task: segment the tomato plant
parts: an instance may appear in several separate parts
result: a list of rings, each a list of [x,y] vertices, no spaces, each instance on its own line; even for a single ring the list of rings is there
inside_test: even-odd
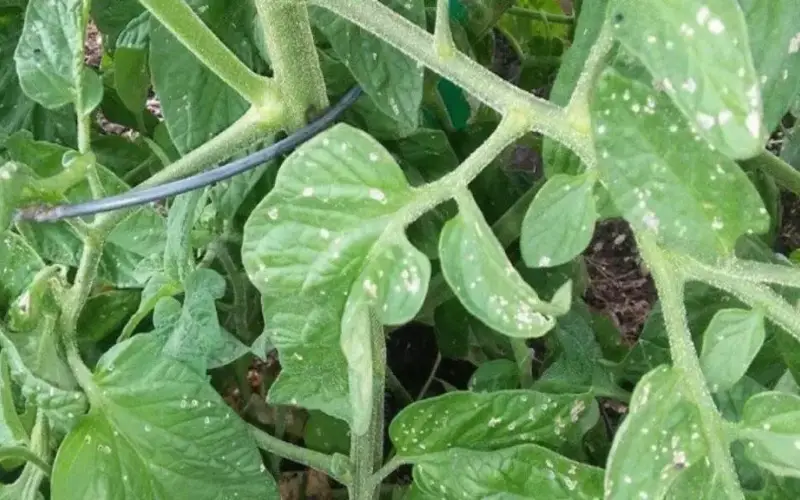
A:
[[[800,274],[796,247],[774,251],[789,198],[800,193],[800,3],[794,0],[582,0],[0,0],[0,311],[0,499],[279,498],[278,479],[290,468],[325,473],[327,493],[362,500],[377,498],[796,498],[800,493]],[[600,223],[613,219],[627,224],[658,298],[635,342],[625,342],[616,324],[588,304],[586,258]],[[135,197],[165,184],[186,188],[132,203],[65,215],[64,205]],[[189,177],[229,160],[249,161],[253,167],[187,189]],[[405,355],[398,338],[432,338],[426,350]],[[446,363],[466,369],[466,378],[442,375]],[[518,168],[520,155],[533,152],[534,167]],[[334,108],[338,123],[314,128]]]

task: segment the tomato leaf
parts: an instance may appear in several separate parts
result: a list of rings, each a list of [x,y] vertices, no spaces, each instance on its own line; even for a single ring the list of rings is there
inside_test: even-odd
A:
[[[415,194],[398,166],[387,151],[369,135],[341,123],[304,144],[284,162],[271,192],[251,214],[245,226],[243,248],[243,263],[251,279],[263,296],[264,314],[269,334],[281,357],[282,372],[270,391],[272,402],[289,400],[353,423],[348,398],[360,390],[345,383],[348,373],[365,375],[371,362],[360,341],[339,343],[340,333],[352,319],[356,328],[347,334],[364,336],[366,308],[373,308],[382,322],[395,323],[408,321],[416,314],[426,294],[430,268],[428,259],[409,243],[399,223],[403,207],[413,199]],[[322,390],[316,395],[310,379],[318,379]],[[343,347],[352,362],[348,366]]]
[[[506,359],[496,359],[480,364],[470,378],[468,385],[468,389],[473,392],[494,392],[504,390],[511,390],[519,388],[519,370],[513,361]]]
[[[717,312],[704,333],[702,347],[700,355],[700,363],[704,374],[713,392],[730,388],[743,376],[763,345],[766,335],[763,314],[754,311],[738,309],[724,309]]]
[[[745,453],[749,459],[777,475],[784,476],[800,477],[800,396],[775,392],[764,392],[751,397],[745,404],[737,437],[745,442]]]
[[[549,95],[550,100],[556,105],[565,106],[569,103],[592,47],[596,41],[602,27],[605,22],[609,0],[596,0],[582,4],[575,29],[575,38],[563,56],[556,78]],[[549,137],[544,137],[542,148],[542,155],[544,162],[544,171],[547,178],[557,174],[575,175],[583,171],[583,165],[577,155],[559,141]]]
[[[415,456],[442,451],[452,448],[466,448],[476,450],[490,450],[526,443],[536,443],[552,447],[558,447],[582,435],[587,423],[597,418],[595,402],[590,394],[552,394],[523,390],[512,390],[488,393],[454,392],[415,403],[402,410],[390,424],[389,434],[400,456]]]
[[[660,82],[683,115],[697,127],[697,133],[725,155],[735,159],[744,159],[760,154],[766,140],[761,90],[748,43],[748,33],[743,12],[736,0],[708,0],[700,4],[692,0],[665,2],[658,0],[613,0],[609,6],[609,11],[614,16],[613,33],[623,46],[640,60],[656,80]]]
[[[789,21],[800,19],[800,3],[793,0],[776,0],[769,2],[754,0],[737,0],[744,12],[747,24],[749,41],[756,72],[759,78],[763,100],[765,129],[769,131],[774,130],[800,91],[800,39],[796,22]]]
[[[439,249],[442,272],[449,285],[466,309],[490,327],[510,337],[526,338],[539,337],[547,333],[555,324],[554,316],[565,313],[569,307],[570,282],[560,295],[567,294],[566,299],[559,298],[559,302],[547,303],[541,300],[536,293],[521,277],[508,260],[504,249],[494,236],[482,213],[470,196],[458,198],[459,214],[445,224],[441,234]]]
[[[603,469],[571,460],[544,447],[528,444],[492,451],[483,451],[452,449],[442,456],[422,461],[415,466],[413,471],[414,485],[424,493],[437,498],[539,498],[570,500],[577,499],[592,500],[603,496]]]
[[[83,37],[86,20],[82,14],[82,0],[29,0],[24,25],[14,57],[21,87],[30,98],[49,109],[54,109],[70,103],[83,105],[77,112],[84,116],[90,113],[102,100],[102,84],[98,75],[83,65]]]
[[[731,255],[740,236],[746,233],[763,233],[769,228],[769,217],[758,192],[738,165],[717,151],[713,151],[696,136],[669,99],[638,82],[626,79],[614,70],[608,69],[603,72],[594,95],[592,106],[593,127],[601,179],[616,206],[636,230],[654,234],[663,245],[707,259],[713,260],[722,255]]]
[[[605,497],[612,499],[627,499],[633,497],[663,498],[672,495],[677,498],[687,495],[706,495],[720,487],[714,469],[715,465],[708,459],[708,437],[701,431],[699,412],[686,390],[680,374],[666,366],[661,366],[645,375],[636,386],[631,401],[629,413],[618,430],[607,463],[605,478]],[[698,474],[704,479],[703,484],[695,484]]]
[[[55,459],[52,477],[54,500],[84,499],[88,491],[104,492],[104,496],[116,498],[170,498],[181,499],[256,498],[279,499],[274,479],[264,473],[260,455],[244,424],[201,375],[188,366],[159,354],[161,347],[158,339],[148,336],[137,336],[112,348],[99,361],[92,379],[90,412],[64,440]]]
[[[242,116],[247,109],[247,102],[202,63],[187,49],[160,23],[152,18],[150,30],[150,69],[155,89],[159,96],[166,125],[173,142],[181,154],[185,154],[206,142],[208,138],[216,135]],[[203,4],[201,17],[224,43],[246,64],[251,67],[255,66],[258,53],[249,42],[243,26],[253,20],[249,17],[251,5],[243,1],[232,8],[228,2],[221,0],[211,0]]]
[[[182,308],[178,301],[170,297],[162,298],[156,307],[155,323],[157,335],[164,342],[163,353],[194,368],[200,373],[229,364],[248,352],[248,348],[235,337],[221,327],[217,314],[215,300],[224,297],[225,280],[221,275],[210,269],[200,268],[188,275],[184,283],[184,301]]]
[[[536,195],[527,212],[522,226],[520,244],[523,258],[528,267],[554,267],[570,261],[582,252],[590,243],[598,217],[593,190],[596,178],[588,173],[572,177],[564,175],[557,175],[550,178]]]
[[[366,93],[383,113],[411,129],[416,128],[419,122],[419,109],[423,94],[423,72],[421,66],[397,49],[383,42],[375,36],[352,23],[319,7],[311,7],[309,11],[315,26],[326,35],[333,49],[339,56]],[[424,0],[380,0],[386,5],[419,26],[425,27]]]

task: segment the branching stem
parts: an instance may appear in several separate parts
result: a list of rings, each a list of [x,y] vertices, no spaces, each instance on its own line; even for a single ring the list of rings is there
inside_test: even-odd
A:
[[[732,458],[729,452],[722,419],[707,387],[687,323],[687,316],[683,297],[685,281],[679,267],[675,265],[648,235],[641,235],[637,240],[643,256],[649,266],[657,288],[669,339],[670,349],[674,369],[679,371],[684,384],[699,413],[701,429],[706,436],[709,449],[709,457],[718,472],[726,498],[743,500],[744,496],[738,482]]]

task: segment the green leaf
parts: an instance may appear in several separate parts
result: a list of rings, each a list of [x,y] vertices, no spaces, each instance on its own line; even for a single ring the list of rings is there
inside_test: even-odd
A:
[[[442,272],[446,280],[466,309],[490,327],[510,337],[525,338],[539,337],[547,333],[555,324],[554,316],[567,311],[558,304],[549,304],[540,300],[535,291],[527,285],[508,260],[504,249],[494,236],[482,213],[469,195],[458,199],[459,215],[447,222],[442,231],[439,248]]]
[[[494,392],[504,390],[519,389],[519,371],[515,363],[507,359],[498,359],[486,362],[480,365],[473,373],[468,383],[468,389],[473,392]]]
[[[207,68],[160,23],[152,18],[150,36],[150,69],[155,89],[159,96],[165,121],[173,142],[181,154],[185,154],[206,142],[210,138],[225,129],[244,114],[248,106],[244,99]],[[249,67],[253,68],[259,55],[248,39],[244,26],[253,20],[248,17],[252,6],[247,2],[239,2],[233,7],[225,0],[209,0],[203,3],[201,17],[221,40]]]
[[[795,395],[775,392],[763,392],[750,398],[745,405],[737,437],[745,442],[745,451],[748,458],[776,475],[785,476],[800,477],[800,397]]]
[[[70,103],[79,103],[84,107],[77,112],[85,116],[97,106],[102,98],[102,85],[99,77],[83,65],[83,36],[86,20],[83,15],[82,0],[30,0],[27,7],[24,26],[14,57],[21,87],[30,98],[49,109],[54,109]]]
[[[87,411],[87,400],[83,393],[77,390],[77,384],[68,367],[58,351],[55,317],[47,316],[41,320],[38,332],[10,333],[0,328],[0,345],[10,367],[12,378],[21,388],[22,395],[31,404],[42,410],[52,426],[63,435],[76,425],[79,419]]]
[[[5,448],[13,447],[22,445],[26,447],[29,442],[28,432],[18,414],[14,400],[12,381],[10,376],[8,362],[6,356],[0,356],[0,447]],[[9,470],[19,467],[23,461],[15,459],[6,458],[0,462],[4,469]]]
[[[558,447],[581,436],[587,421],[596,418],[595,402],[590,394],[548,394],[524,390],[513,390],[488,393],[454,392],[415,403],[402,410],[390,424],[389,434],[400,456],[415,456],[444,451],[451,448],[466,448],[476,450],[492,450],[527,443],[536,443],[552,447]]]
[[[0,231],[4,231],[8,229],[12,221],[17,205],[20,192],[24,186],[23,178],[19,172],[20,168],[19,164],[12,162],[7,162],[0,167]]]
[[[657,0],[614,0],[608,8],[614,17],[613,35],[644,64],[655,80],[660,82],[683,115],[697,127],[698,134],[728,157],[735,159],[745,159],[760,154],[766,141],[761,90],[748,43],[749,38],[743,13],[736,0],[708,0],[700,4],[692,0],[665,2]]]
[[[631,402],[629,413],[618,430],[608,459],[605,477],[605,498],[614,499],[643,498],[682,498],[688,493],[700,498],[714,498],[705,494],[718,488],[713,463],[708,460],[708,437],[701,432],[699,411],[688,394],[681,375],[669,367],[662,366],[646,374],[636,386]],[[696,474],[703,474],[704,484],[696,486],[694,490],[686,489],[687,475],[691,481]]]
[[[603,469],[574,461],[545,448],[529,444],[493,451],[479,451],[454,449],[441,456],[416,464],[413,472],[415,488],[435,498],[539,498],[571,500],[578,499],[593,500],[603,497]]]
[[[307,409],[315,409],[347,422],[351,422],[351,411],[349,399],[348,366],[340,345],[341,316],[344,303],[330,302],[307,296],[276,295],[263,297],[263,316],[266,320],[265,337],[278,349],[282,369],[268,392],[268,402],[275,405],[301,405]]]
[[[78,334],[81,340],[100,341],[123,325],[130,315],[135,312],[140,300],[140,295],[138,291],[120,290],[110,290],[91,296],[82,309],[78,324]]]
[[[144,11],[129,21],[122,30],[117,37],[115,54],[118,54],[121,49],[140,49],[145,50],[149,47],[151,20],[151,16],[148,11]],[[114,10],[122,11],[117,4]],[[98,3],[94,1],[93,6]],[[106,0],[101,0],[102,3]],[[138,5],[138,2],[133,3]]]
[[[221,275],[210,269],[200,268],[188,275],[184,283],[184,302],[182,308],[176,300],[170,297],[162,298],[156,307],[155,324],[159,338],[164,342],[163,353],[194,368],[200,373],[226,365],[239,358],[248,352],[248,348],[235,337],[220,326],[217,314],[215,300],[224,297],[225,280]],[[164,310],[162,314],[158,314],[160,309]]]
[[[554,267],[570,261],[582,252],[590,243],[598,217],[593,190],[597,178],[589,172],[575,177],[560,175],[552,176],[537,193],[526,214],[521,231],[520,247],[524,261],[529,267]]]
[[[792,0],[776,0],[768,2],[756,0],[738,0],[747,22],[749,44],[755,67],[756,73],[759,77],[763,97],[764,119],[766,131],[773,131],[800,91],[800,41],[797,24],[790,21],[800,19],[800,3]]]
[[[113,44],[121,33],[126,30],[131,23],[146,10],[137,0],[93,0],[91,4],[92,12],[92,18],[101,32],[108,36],[104,38]]]
[[[431,263],[405,239],[398,213],[415,195],[397,164],[380,144],[365,133],[341,123],[304,144],[283,163],[272,191],[252,213],[245,226],[242,256],[249,277],[264,297],[264,317],[281,357],[282,373],[269,393],[273,402],[286,397],[350,422],[345,403],[348,397],[347,384],[339,384],[348,374],[334,372],[345,366],[338,335],[342,332],[348,293],[355,297],[349,307],[353,317],[363,321],[364,305],[374,307],[381,320],[392,323],[406,321],[415,315],[425,297]],[[318,396],[308,384],[313,377],[326,385]],[[293,395],[285,388],[290,386],[298,389]],[[324,365],[325,377],[320,377],[320,364]],[[357,372],[364,367],[350,366]]]
[[[311,411],[305,425],[303,437],[304,445],[308,448],[322,453],[331,454],[338,453],[344,455],[349,455],[350,445],[350,432],[345,422],[334,418],[320,411]]]
[[[177,499],[262,498],[279,499],[274,481],[270,475],[264,473],[260,455],[248,433],[246,425],[226,404],[204,377],[186,365],[160,355],[160,342],[154,337],[138,336],[112,348],[100,360],[91,381],[91,411],[65,439],[56,456],[52,477],[54,500],[84,499],[88,492],[102,492],[104,498],[172,498]]]
[[[554,354],[555,359],[544,371],[535,382],[533,388],[541,391],[558,393],[567,392],[582,392],[589,391],[594,395],[612,397],[625,400],[629,394],[617,386],[613,373],[601,362],[603,355],[588,318],[573,309],[559,319],[553,333],[559,345]]]
[[[383,113],[399,122],[404,126],[413,129],[419,124],[419,109],[423,94],[423,71],[421,66],[397,49],[383,42],[378,38],[352,23],[320,7],[311,7],[309,11],[315,26],[326,35],[332,47],[373,102]],[[382,0],[383,3],[418,26],[425,28],[424,0]]]
[[[154,310],[159,301],[163,298],[175,296],[183,291],[183,285],[179,282],[173,280],[161,272],[155,272],[147,281],[142,291],[141,298],[139,305],[135,312],[130,316],[122,331],[121,336],[125,338],[129,337],[144,318]]]
[[[743,376],[761,348],[766,337],[763,314],[755,311],[738,309],[724,309],[717,312],[705,332],[700,357],[700,363],[704,374],[713,392],[730,388]]]
[[[608,0],[595,0],[582,3],[575,31],[575,38],[563,57],[554,83],[549,95],[550,100],[555,104],[561,106],[567,105],[580,77],[591,49],[595,42],[606,19]],[[550,137],[544,137],[542,155],[544,162],[544,170],[547,178],[560,174],[574,175],[581,172],[583,168],[581,161],[571,150],[560,142]]]
[[[114,85],[121,100],[130,111],[136,114],[141,114],[146,102],[150,85],[150,78],[147,60],[147,53],[144,49],[123,47],[118,47],[114,54]]]
[[[194,250],[191,243],[191,235],[197,215],[198,206],[205,197],[205,190],[197,190],[177,196],[170,207],[167,223],[167,232],[163,263],[166,276],[175,281],[181,282],[185,280],[194,267],[195,260],[194,255]]]
[[[38,271],[44,267],[44,263],[32,247],[25,242],[18,234],[7,231],[0,234],[0,306],[3,310],[27,288]]]
[[[769,217],[758,192],[738,165],[717,151],[712,151],[694,134],[681,115],[663,94],[655,94],[645,85],[622,77],[618,72],[608,69],[602,75],[596,89],[592,105],[593,127],[601,179],[615,205],[636,230],[654,234],[663,245],[703,258],[714,260],[721,255],[731,255],[739,237],[746,233],[763,233],[769,228]],[[690,156],[693,162],[685,162]]]

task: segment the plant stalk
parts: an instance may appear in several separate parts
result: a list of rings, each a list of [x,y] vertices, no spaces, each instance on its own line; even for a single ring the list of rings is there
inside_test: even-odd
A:
[[[504,115],[515,113],[524,116],[529,122],[528,129],[548,136],[562,143],[571,149],[589,166],[595,163],[592,143],[585,130],[577,130],[568,119],[564,109],[524,91],[491,72],[463,53],[456,52],[452,58],[442,59],[437,52],[434,36],[376,0],[308,0],[313,4],[318,5],[356,24],[462,88],[482,102]]]
[[[723,421],[707,387],[687,322],[687,315],[683,298],[685,281],[679,267],[674,265],[649,236],[640,234],[637,240],[642,254],[650,268],[659,296],[668,335],[673,368],[679,372],[682,380],[699,413],[701,429],[706,436],[709,449],[709,458],[715,465],[720,474],[725,497],[734,500],[745,500],[738,481],[735,467],[727,446],[728,440],[725,435]]]
[[[333,458],[328,455],[295,445],[274,437],[251,424],[248,424],[248,428],[251,435],[255,441],[258,447],[268,452],[285,458],[304,465],[313,469],[324,472],[338,481],[347,483],[347,479],[336,473],[333,464]]]
[[[246,66],[212,31],[184,0],[140,0],[141,4],[207,67],[251,104],[257,107],[273,106],[280,101],[280,91],[274,80],[258,75]]]
[[[264,135],[277,130],[282,126],[284,117],[281,109],[272,107],[271,112],[265,108],[251,108],[239,119],[229,127],[201,146],[191,151],[138,186],[143,188],[160,184],[196,173],[229,157],[236,152],[262,140]],[[98,216],[93,226],[99,231],[107,234],[123,219],[129,214],[131,210],[119,210]]]
[[[547,23],[562,24],[570,24],[574,22],[574,18],[571,16],[553,13],[540,10],[529,9],[523,7],[515,6],[508,9],[505,13],[513,16],[522,17],[542,21]]]
[[[800,170],[797,170],[782,159],[765,150],[763,153],[753,158],[743,161],[745,165],[760,169],[772,177],[782,186],[795,194],[800,195]]]
[[[434,36],[434,41],[437,54],[444,59],[450,58],[455,54],[457,50],[452,36],[450,23],[449,6],[450,0],[437,0]]]
[[[372,412],[369,426],[366,433],[360,435],[356,433],[351,433],[351,443],[350,458],[352,465],[352,482],[347,486],[351,500],[374,500],[377,495],[377,487],[372,480],[373,473],[381,465],[383,458],[384,408],[384,397],[386,370],[386,352],[385,337],[383,327],[375,314],[370,310],[371,332],[370,331],[373,372],[372,383]]]
[[[311,28],[307,4],[301,0],[255,0],[256,5],[272,67],[287,109],[288,127],[295,130],[306,124],[309,110],[319,112],[328,107],[329,103],[325,84]]]

